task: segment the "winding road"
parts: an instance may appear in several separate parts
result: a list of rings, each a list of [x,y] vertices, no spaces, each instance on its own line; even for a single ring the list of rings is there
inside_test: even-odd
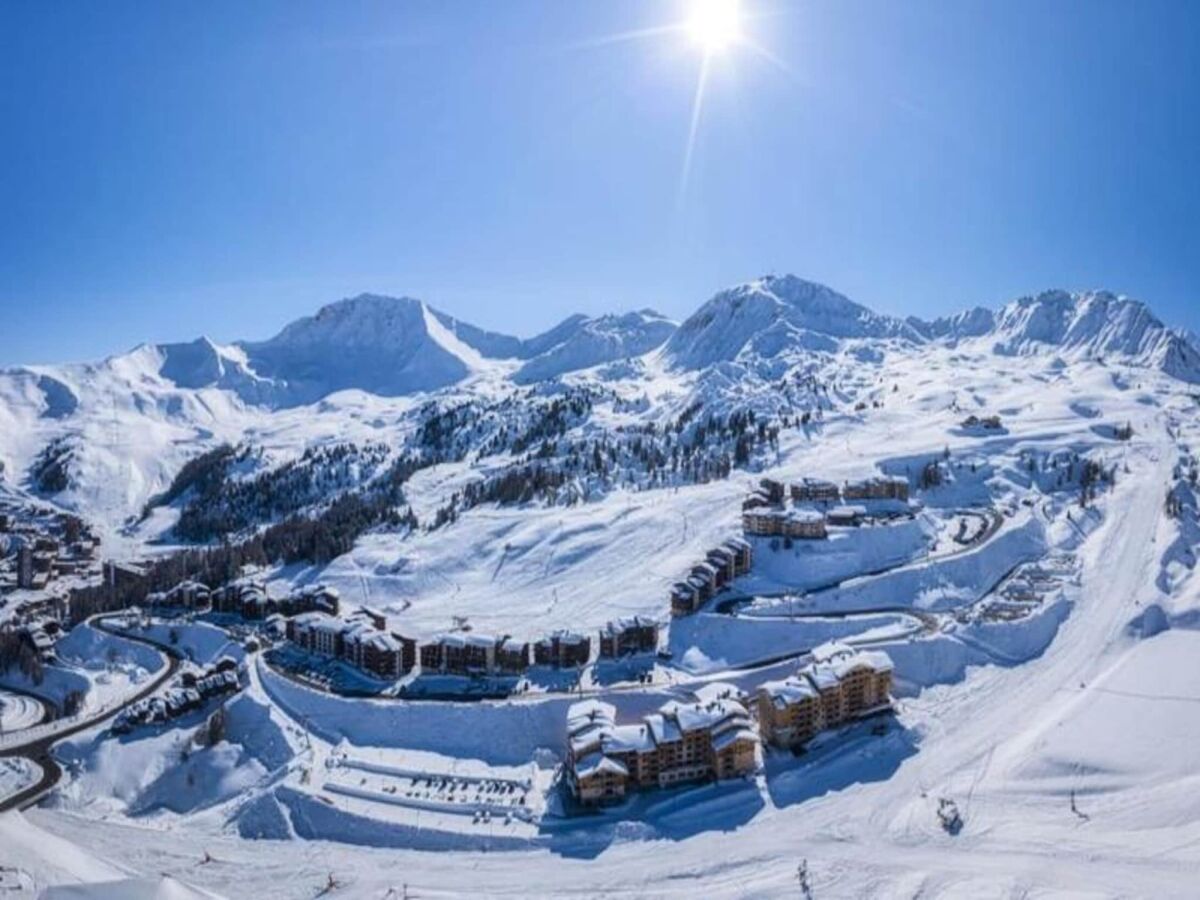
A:
[[[99,630],[120,638],[149,645],[163,653],[167,663],[161,672],[153,678],[140,690],[119,706],[102,710],[45,734],[41,727],[37,728],[38,734],[26,742],[0,747],[0,758],[22,757],[28,759],[41,768],[42,776],[36,783],[14,794],[0,800],[0,813],[15,809],[24,809],[33,805],[57,785],[62,775],[62,770],[52,755],[53,746],[64,739],[113,718],[125,708],[153,693],[176,674],[181,660],[178,652],[107,627],[95,617],[87,623]]]

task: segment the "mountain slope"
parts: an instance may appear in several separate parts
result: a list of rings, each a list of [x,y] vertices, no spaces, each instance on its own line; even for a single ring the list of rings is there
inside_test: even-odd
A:
[[[261,343],[240,343],[251,371],[278,384],[276,401],[284,405],[304,405],[340,390],[358,389],[381,396],[396,396],[443,388],[460,381],[477,369],[483,356],[446,325],[450,318],[441,319],[419,300],[365,294],[323,307],[315,316],[302,318],[284,328],[277,336]],[[470,336],[482,343],[485,332],[473,329]]]
[[[526,384],[551,378],[561,374],[647,353],[662,345],[677,329],[675,323],[650,309],[621,315],[608,315],[595,318],[573,317],[549,333],[561,340],[536,354],[515,373],[514,378],[518,383]],[[541,346],[546,343],[544,336],[535,339]]]
[[[1141,302],[1104,291],[1073,294],[1059,290],[1020,298],[1001,309],[992,335],[995,352],[1005,355],[1027,355],[1051,348],[1067,354],[1090,358],[1115,356],[1131,364],[1157,368],[1179,379],[1191,382],[1200,381],[1200,355],[1184,336],[1168,328]]]
[[[676,368],[699,369],[736,358],[743,353],[772,357],[789,348],[834,351],[840,338],[899,339],[916,343],[923,338],[909,323],[875,313],[825,286],[787,275],[767,277],[718,293],[683,323],[667,343],[664,354],[669,364]]]

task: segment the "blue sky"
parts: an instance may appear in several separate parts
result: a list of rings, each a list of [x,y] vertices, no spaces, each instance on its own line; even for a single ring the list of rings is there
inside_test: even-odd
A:
[[[365,291],[413,295],[487,327],[528,335],[576,311],[599,312],[651,306],[681,318],[720,288],[773,270],[818,279],[883,312],[931,316],[1048,287],[1105,287],[1142,298],[1169,322],[1200,329],[1200,3],[1098,0],[742,2],[745,30],[760,49],[735,46],[713,59],[688,179],[680,177],[702,51],[683,34],[608,43],[596,39],[684,19],[683,0],[410,0],[406,2],[13,2],[0,9],[0,364],[93,358],[149,340],[261,338],[332,299]]]

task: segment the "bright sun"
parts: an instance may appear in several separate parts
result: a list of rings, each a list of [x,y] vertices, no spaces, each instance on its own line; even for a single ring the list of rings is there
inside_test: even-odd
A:
[[[718,52],[723,50],[738,39],[740,34],[738,0],[690,0],[690,10],[687,23],[687,29],[692,39],[708,53]]]

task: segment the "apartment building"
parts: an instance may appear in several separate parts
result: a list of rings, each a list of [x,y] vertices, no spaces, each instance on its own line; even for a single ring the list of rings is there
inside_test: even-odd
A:
[[[812,661],[793,675],[782,680],[765,683],[758,688],[756,698],[759,726],[765,741],[781,748],[801,747],[820,731],[889,708],[894,666],[887,654],[880,651],[859,651],[839,642],[828,642],[812,651]]]
[[[712,779],[736,778],[756,770],[759,734],[745,705],[731,696],[710,696],[689,701],[673,701],[637,722],[617,725],[614,706],[594,699],[575,704],[568,710],[568,778],[579,802],[590,805],[619,801],[630,791]]]

